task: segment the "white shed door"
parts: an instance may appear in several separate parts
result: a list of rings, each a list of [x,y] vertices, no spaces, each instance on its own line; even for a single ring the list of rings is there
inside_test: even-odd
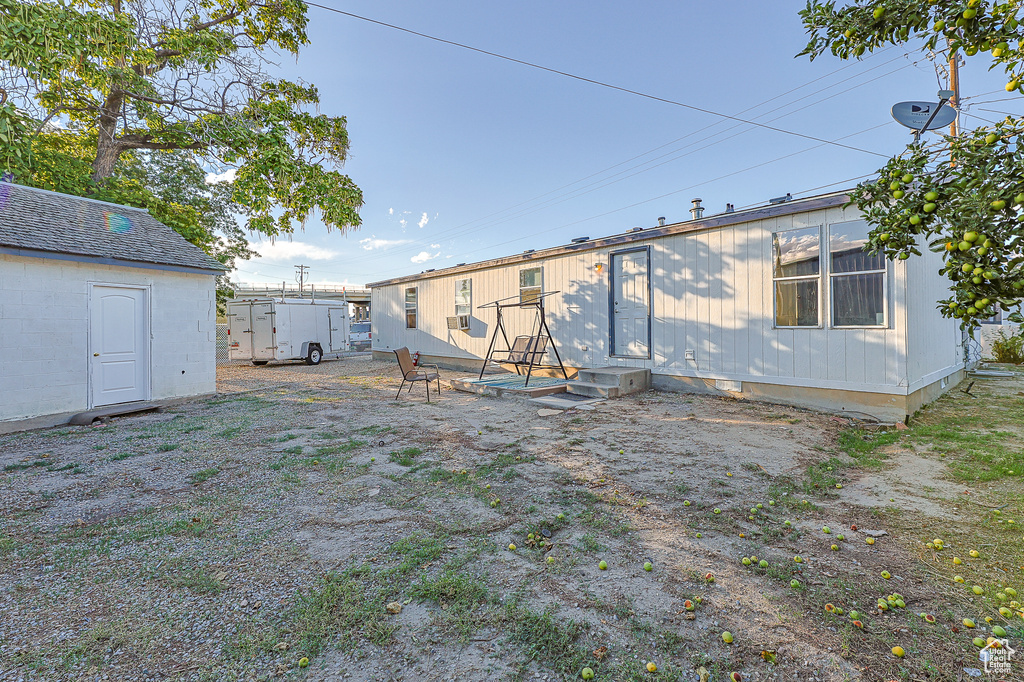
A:
[[[623,357],[649,357],[649,288],[648,255],[646,249],[618,254],[612,254],[613,330],[613,355]]]
[[[99,406],[145,400],[148,396],[149,356],[146,335],[146,293],[145,289],[105,286],[94,286],[91,291],[90,314],[91,389],[92,405]]]

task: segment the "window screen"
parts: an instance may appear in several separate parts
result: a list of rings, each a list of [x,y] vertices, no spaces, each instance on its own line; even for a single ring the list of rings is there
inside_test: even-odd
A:
[[[471,305],[472,279],[461,279],[455,281],[455,315],[470,315],[472,307]]]
[[[527,303],[536,301],[542,292],[542,267],[539,266],[520,270],[520,297],[521,303]]]
[[[417,328],[417,287],[405,289],[405,306],[406,328]]]
[[[870,228],[866,221],[860,220],[830,225],[829,232],[830,278],[832,301],[832,325],[838,327],[861,326],[886,326],[886,265],[884,256],[880,253],[874,255],[862,250],[869,241]]]
[[[773,233],[773,267],[775,306],[775,325],[779,327],[815,327],[820,324],[819,293],[821,265],[820,250],[820,228],[812,227]]]

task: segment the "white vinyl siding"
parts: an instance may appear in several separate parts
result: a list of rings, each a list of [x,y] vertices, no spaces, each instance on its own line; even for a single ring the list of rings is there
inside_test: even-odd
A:
[[[650,358],[617,358],[610,355],[609,252],[623,250],[623,245],[555,255],[533,261],[487,265],[458,274],[431,273],[418,278],[420,317],[419,330],[405,332],[403,318],[404,281],[372,288],[376,345],[382,350],[408,345],[426,354],[475,361],[485,356],[495,320],[493,309],[479,309],[480,304],[515,295],[521,288],[521,272],[543,261],[543,287],[560,293],[545,299],[547,321],[564,363],[571,367],[648,367],[656,374],[900,394],[928,376],[957,367],[956,324],[935,311],[935,301],[944,296],[940,255],[923,248],[924,256],[889,265],[887,327],[835,328],[828,324],[794,329],[775,326],[773,234],[808,228],[819,233],[832,225],[861,218],[855,207],[844,209],[839,206],[776,217],[757,218],[729,226],[644,239],[642,232],[627,247],[650,246],[652,309]],[[455,282],[472,274],[472,295],[482,324],[470,334],[449,334],[445,317],[450,316]],[[506,324],[511,335],[531,333],[534,312],[507,311]],[[831,320],[830,296],[820,295],[819,321]],[[916,335],[916,345],[908,342],[908,328]]]

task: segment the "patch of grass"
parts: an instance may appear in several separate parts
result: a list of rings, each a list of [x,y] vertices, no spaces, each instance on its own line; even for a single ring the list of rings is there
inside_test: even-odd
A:
[[[189,481],[194,485],[198,485],[219,474],[221,470],[217,467],[211,467],[209,468],[192,473],[189,477]]]
[[[74,462],[70,462],[58,466],[56,463],[47,468],[47,472],[53,472],[70,471],[73,473],[80,473],[80,465]]]
[[[367,435],[378,435],[395,431],[394,426],[387,426],[371,425],[356,430],[356,433]]]
[[[242,432],[245,427],[243,426],[236,426],[227,428],[215,433],[216,436],[227,439],[232,439]]]
[[[392,544],[387,551],[399,559],[399,563],[384,572],[389,579],[404,576],[417,569],[421,569],[440,558],[444,551],[444,542],[441,538],[421,533],[415,533]]]
[[[321,457],[326,457],[331,455],[348,453],[356,450],[366,445],[366,441],[350,439],[344,443],[317,448],[315,452],[316,456]]]
[[[128,451],[122,451],[108,457],[108,461],[112,462],[121,461],[133,456],[135,453]]]
[[[861,429],[852,428],[842,431],[838,438],[838,445],[844,452],[856,461],[859,466],[867,468],[878,468],[883,466],[888,456],[877,452],[879,448],[896,443],[901,439],[901,433],[895,430],[891,431],[868,432]]]
[[[587,553],[597,553],[603,551],[607,548],[599,543],[597,539],[592,534],[585,534],[580,539],[578,545],[580,551]]]
[[[0,557],[4,557],[14,552],[17,543],[13,538],[5,536],[0,536]]]
[[[347,647],[362,638],[381,647],[391,641],[398,625],[389,619],[385,609],[386,601],[381,589],[365,584],[362,579],[370,569],[366,567],[354,567],[339,573],[332,572],[323,577],[307,592],[299,595],[293,614],[291,627],[294,647],[310,656],[319,654],[328,642]]]
[[[192,568],[194,569],[186,569],[176,573],[165,575],[161,581],[173,588],[184,588],[199,594],[218,594],[225,589],[225,585],[202,569]]]
[[[162,444],[158,446],[157,451],[160,452],[167,452],[175,450],[180,447],[180,443],[172,443],[168,442]]]
[[[28,469],[35,467],[45,467],[51,465],[52,463],[46,460],[36,460],[28,463],[16,463],[5,465],[4,471],[16,471]]]
[[[503,617],[506,641],[517,645],[526,656],[526,663],[520,666],[520,674],[524,673],[530,662],[535,661],[545,666],[549,666],[561,675],[576,678],[582,668],[588,666],[600,673],[602,666],[593,660],[589,647],[581,644],[580,640],[590,627],[588,623],[572,620],[559,621],[554,618],[555,608],[549,607],[543,611],[537,611],[521,604],[516,600],[510,600],[505,606]]]
[[[585,441],[581,438],[573,438],[567,441],[567,446],[573,447],[574,446],[582,445]]]
[[[459,632],[461,641],[467,641],[470,635],[485,622],[486,614],[480,612],[480,608],[490,602],[489,591],[485,583],[480,577],[452,571],[446,571],[435,578],[425,577],[409,591],[411,596],[421,601],[431,601],[442,607],[442,620]]]
[[[393,462],[397,463],[403,466],[411,467],[415,463],[414,458],[422,454],[424,452],[419,448],[411,447],[389,453],[389,459]]]
[[[296,445],[283,449],[282,453],[286,454],[290,454],[297,455],[302,454],[304,447]]]
[[[292,433],[287,433],[282,436],[268,439],[267,442],[276,443],[281,443],[296,439],[300,435]]]

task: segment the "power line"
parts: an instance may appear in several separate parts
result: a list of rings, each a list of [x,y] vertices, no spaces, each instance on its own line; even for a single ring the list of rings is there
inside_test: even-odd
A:
[[[772,159],[698,183],[599,214],[561,225],[555,228],[548,228],[539,232],[523,235],[516,238],[463,253],[476,253],[491,248],[510,244],[556,229],[560,229],[593,220],[670,196],[699,187],[792,157],[824,146],[828,143],[822,143],[779,157]],[[838,139],[844,139],[862,134],[893,123],[891,120],[882,123]]]
[[[785,134],[889,159],[888,155],[865,149],[842,144],[814,136],[768,125],[729,115],[677,101],[571,73],[457,42],[435,36],[323,5],[307,2],[307,5],[424,38],[533,68],[583,82],[699,112]]]
[[[359,261],[383,259],[419,250],[425,244],[454,238],[532,214],[555,205],[581,196],[703,150],[747,133],[750,129],[719,139],[696,149],[684,152],[701,141],[695,141],[675,150],[628,168],[616,174],[553,197],[536,206],[526,206],[546,196],[607,172],[622,165],[723,123],[719,121],[598,172],[531,199],[443,231],[432,233],[429,238],[404,247],[361,257]],[[856,75],[817,89],[809,94],[758,115],[766,116],[875,70],[910,55],[905,53]],[[908,64],[865,81],[843,91],[822,98],[803,108],[811,107],[907,68]],[[741,128],[744,124],[735,124],[714,134],[719,135]],[[758,108],[783,95],[779,95],[747,109],[747,111]],[[821,80],[820,78],[787,91],[791,93]],[[643,169],[613,180],[616,176],[638,168]],[[498,218],[501,214],[510,212],[519,207],[525,207],[513,214]],[[826,78],[850,66],[850,64],[827,74],[822,78]],[[796,112],[789,112],[776,117],[772,121],[787,117]],[[672,157],[655,165],[648,165],[667,156]]]

